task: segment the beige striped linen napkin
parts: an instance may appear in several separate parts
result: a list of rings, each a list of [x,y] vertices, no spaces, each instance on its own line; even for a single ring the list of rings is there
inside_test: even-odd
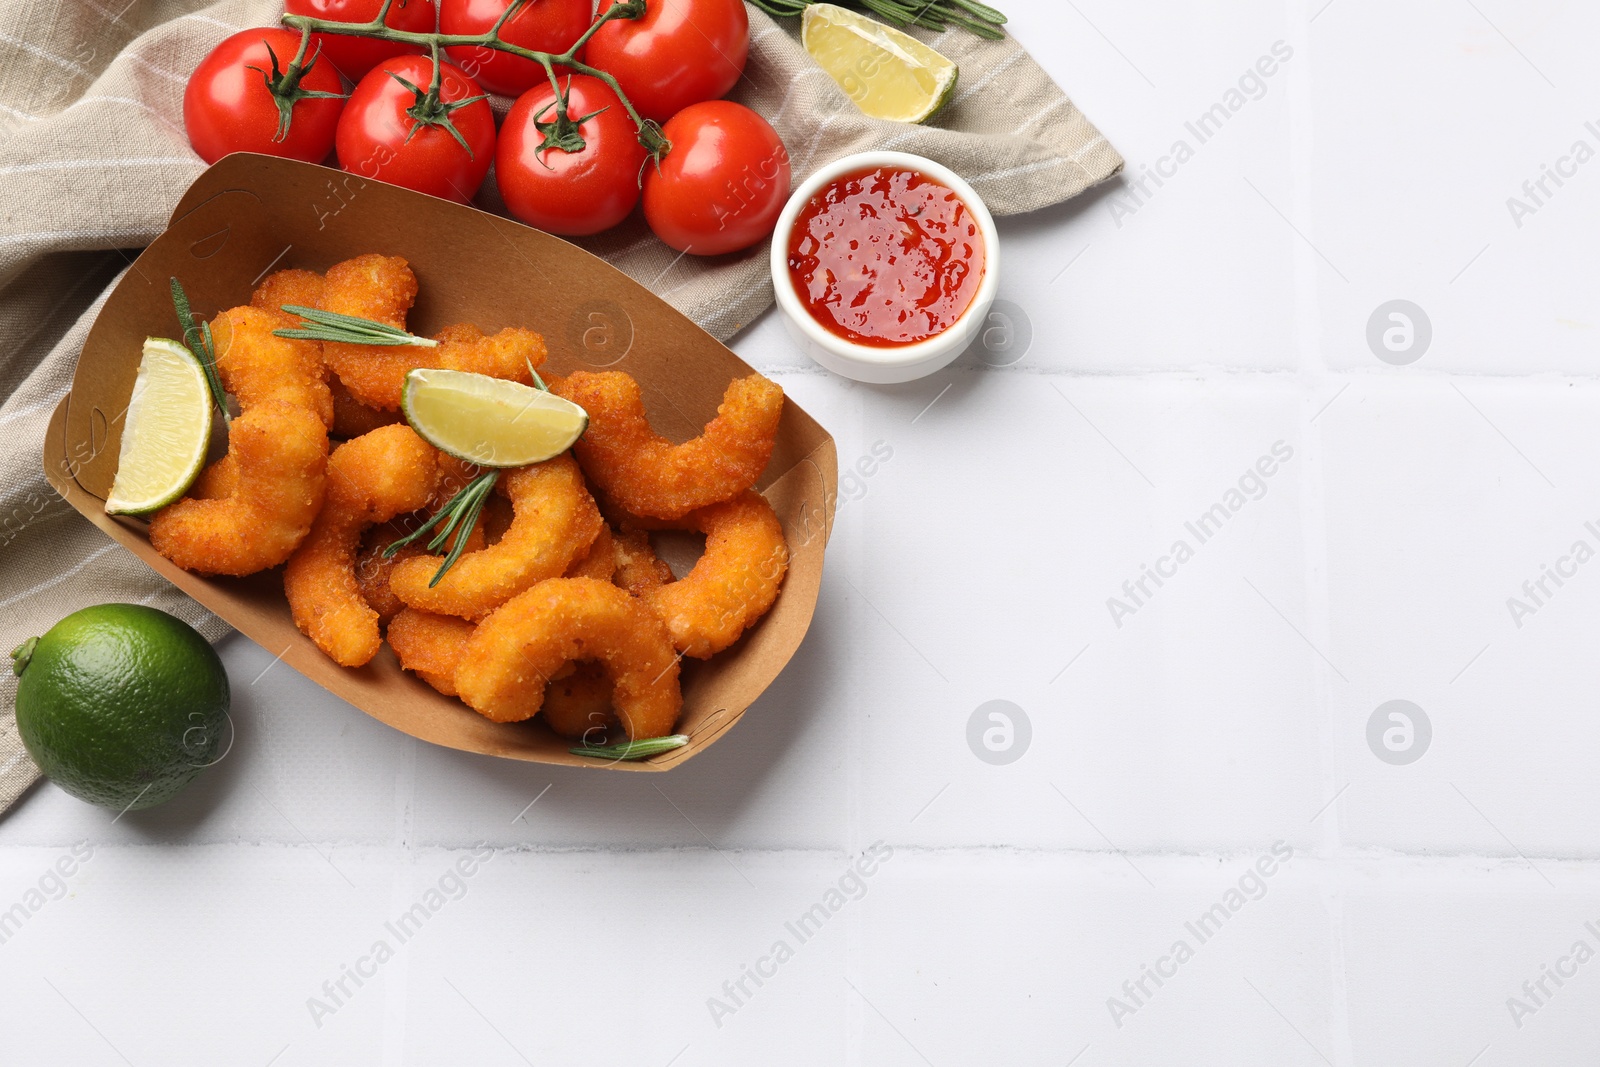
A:
[[[214,640],[228,628],[115,546],[52,493],[40,470],[42,440],[50,414],[66,390],[84,337],[110,285],[142,246],[159,234],[181,193],[204,168],[184,135],[181,102],[186,76],[215,44],[240,29],[276,23],[280,0],[5,0],[0,3],[0,379],[0,649],[8,650],[82,605],[113,601],[149,603],[184,618]],[[871,148],[893,148],[932,157],[967,177],[995,214],[1021,213],[1058,203],[1117,173],[1123,160],[1015,40],[987,42],[958,31],[921,36],[961,65],[955,99],[926,127],[867,119],[799,47],[794,19],[781,24],[750,8],[752,45],[746,75],[732,95],[771,119],[790,150],[795,180],[840,155]],[[656,241],[637,219],[585,244],[660,294],[721,339],[729,338],[772,303],[764,247],[714,260],[680,256]],[[12,710],[16,682],[0,660],[0,812],[9,808],[39,776],[17,738]],[[500,207],[491,181],[479,203]]]

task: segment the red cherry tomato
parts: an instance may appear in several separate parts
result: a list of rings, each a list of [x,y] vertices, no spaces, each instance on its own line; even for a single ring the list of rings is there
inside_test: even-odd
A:
[[[545,144],[545,135],[535,123],[555,121],[555,91],[547,84],[535,87],[518,99],[502,125],[496,155],[496,178],[504,203],[514,216],[545,231],[563,235],[588,235],[608,229],[625,219],[639,199],[639,175],[647,154],[637,139],[637,130],[614,92],[600,79],[577,74],[562,83],[568,94],[568,117],[583,120],[576,128],[585,145],[576,152]]]
[[[440,124],[424,124],[407,112],[418,104],[418,95],[395,79],[395,74],[426,92],[434,74],[434,62],[427,56],[403,56],[385,60],[368,73],[354,89],[338,125],[336,142],[340,166],[346,171],[403,186],[443,198],[466,202],[477,192],[493,160],[495,141],[494,117],[486,101],[479,100],[448,110],[448,118],[465,142],[466,149]],[[449,63],[441,63],[440,103],[446,105],[483,95],[477,83]]]
[[[287,29],[251,29],[229,36],[201,61],[186,85],[184,97],[184,121],[192,147],[209,165],[230,152],[256,152],[314,162],[324,160],[332,147],[335,128],[345,101],[337,98],[300,98],[293,103],[287,130],[280,130],[281,113],[266,77],[274,71],[274,53],[279,74],[286,74],[299,49],[301,34]],[[339,94],[343,90],[337,72],[325,62],[312,62],[298,81],[298,90]]]
[[[593,0],[533,0],[508,20],[499,33],[503,41],[529,49],[557,54],[564,53],[592,23]],[[547,78],[541,66],[529,60],[480,46],[456,46],[445,49],[451,60],[491,91],[509,95],[520,94]],[[509,6],[512,0],[440,0],[440,28],[446,34],[481,34],[489,31]]]
[[[330,34],[313,34],[313,48],[321,46],[323,56],[351,83],[357,82],[369,70],[384,59],[403,54],[422,54],[421,48],[361,37]],[[303,15],[340,22],[369,23],[376,17],[384,0],[285,0],[285,13]],[[435,25],[435,0],[394,0],[384,22],[390,28],[416,32],[431,32]]]
[[[646,14],[635,20],[616,18],[605,23],[586,43],[586,62],[615,76],[623,92],[643,116],[663,123],[686,106],[723,96],[736,84],[743,70],[749,50],[748,17],[742,0],[646,0]],[[600,0],[603,11],[610,0]]]
[[[790,191],[790,165],[787,151],[776,131],[754,111],[731,101],[713,100],[689,106],[670,119],[662,130],[672,147],[657,167],[646,167],[642,195],[645,217],[656,236],[675,249],[700,255],[715,255],[747,248],[770,234]]]

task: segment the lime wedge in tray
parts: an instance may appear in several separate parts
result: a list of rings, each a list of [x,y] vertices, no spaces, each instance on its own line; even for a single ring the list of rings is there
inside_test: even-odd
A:
[[[107,513],[141,515],[155,511],[180,498],[200,473],[206,457],[212,426],[212,399],[202,363],[183,345],[173,339],[146,338],[132,394],[124,419],[118,466],[106,505]]]
[[[865,114],[876,118],[918,124],[932,116],[952,96],[959,73],[957,65],[934,49],[907,34],[854,11],[824,2],[807,5],[802,16],[802,43],[808,53],[833,78]]]
[[[408,423],[422,437],[448,454],[487,467],[520,467],[550,459],[568,449],[586,430],[589,417],[582,407],[546,391],[516,382],[480,374],[446,369],[418,368],[407,373],[402,396],[402,411]]]

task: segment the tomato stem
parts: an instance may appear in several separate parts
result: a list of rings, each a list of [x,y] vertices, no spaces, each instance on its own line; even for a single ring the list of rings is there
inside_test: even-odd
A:
[[[304,89],[300,83],[320,58],[320,47],[309,63],[305,61],[311,35],[310,30],[303,30],[296,54],[286,70],[280,70],[279,59],[269,43],[265,45],[272,65],[270,73],[252,65],[246,67],[261,75],[279,113],[278,127],[273,137],[274,142],[281,142],[287,138],[291,125],[293,108],[300,100],[318,98],[343,99],[345,94]]]
[[[393,0],[386,0],[376,17],[367,23],[345,22],[295,14],[282,15],[282,24],[308,35],[312,32],[337,35],[360,36],[428,49],[435,56],[437,77],[437,57],[439,48],[462,47],[484,47],[532,61],[543,67],[560,97],[554,67],[558,66],[599,79],[615,92],[637,129],[639,142],[656,162],[671,148],[658,123],[641,116],[613,75],[575,59],[576,55],[604,23],[617,18],[637,19],[646,13],[646,0],[614,0],[567,50],[559,54],[524,48],[506,41],[500,36],[505,23],[530,0],[513,0],[489,31],[479,34],[454,34],[401,30],[386,25],[384,19]],[[450,130],[455,131],[445,123],[433,122]]]
[[[587,145],[581,131],[581,125],[605,111],[606,106],[574,119],[568,111],[571,75],[565,89],[556,84],[556,98],[538,111],[534,117],[534,125],[542,137],[536,156],[552,148],[571,153],[581,152]],[[540,118],[553,107],[555,111],[555,118],[547,121]],[[540,162],[550,170],[549,164],[541,158]]]
[[[422,127],[434,126],[442,129],[455,139],[470,158],[474,158],[472,150],[450,117],[455,110],[486,99],[487,93],[446,103],[441,99],[442,67],[438,54],[438,44],[432,46],[432,73],[428,87],[425,91],[391,70],[390,77],[414,94],[416,102],[404,112],[415,121],[406,136],[407,144]]]

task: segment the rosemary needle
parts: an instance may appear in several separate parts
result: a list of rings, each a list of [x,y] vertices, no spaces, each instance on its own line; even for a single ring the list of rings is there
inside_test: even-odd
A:
[[[273,335],[288,338],[365,345],[394,346],[438,347],[439,341],[418,336],[390,325],[353,316],[303,306],[282,304],[282,310],[303,320],[300,327],[274,330]]]
[[[584,756],[617,760],[635,760],[642,759],[684,746],[689,742],[689,736],[676,734],[662,737],[648,738],[603,746],[580,745],[570,748],[569,752]]]

